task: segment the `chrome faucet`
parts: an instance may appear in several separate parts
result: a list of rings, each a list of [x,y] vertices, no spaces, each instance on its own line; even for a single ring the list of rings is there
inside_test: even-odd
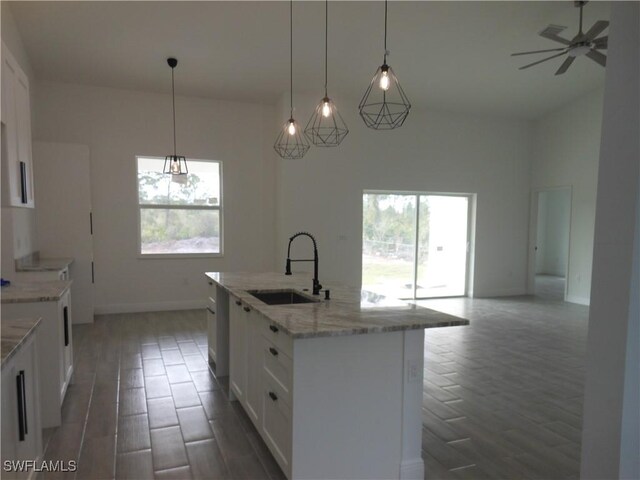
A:
[[[314,262],[313,294],[318,296],[322,287],[318,279],[318,262],[319,264],[317,245],[315,238],[310,233],[304,232],[299,232],[290,237],[289,242],[287,255],[285,275],[291,275],[291,262]],[[314,259],[290,259],[290,251],[293,240],[298,237],[303,235],[308,237],[313,241]]]

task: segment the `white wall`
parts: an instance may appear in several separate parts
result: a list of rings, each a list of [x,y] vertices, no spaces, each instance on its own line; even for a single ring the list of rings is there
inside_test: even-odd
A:
[[[581,471],[582,479],[625,478],[639,478],[640,435],[638,429],[640,363],[638,359],[638,304],[639,300],[638,283],[638,236],[640,181],[640,146],[638,133],[640,129],[640,57],[640,5],[635,2],[613,2],[612,7],[604,101],[594,245],[592,288],[586,361],[586,379],[583,418]]]
[[[37,250],[37,243],[35,213],[34,209],[15,207],[2,206],[2,273],[4,277],[11,277],[15,271],[14,259],[27,255]],[[8,2],[0,2],[1,38],[29,79],[31,97],[32,125],[34,121],[34,114],[33,95],[35,90],[34,79],[35,77]]]
[[[572,186],[571,215],[571,226],[567,280],[567,300],[576,303],[588,304],[590,296],[596,197],[596,189],[601,131],[603,92],[600,89],[538,120],[535,124],[533,157],[531,175],[531,189],[567,186]]]
[[[474,296],[487,296],[521,294],[525,291],[531,144],[530,123],[506,120],[414,109],[401,129],[390,131],[374,131],[367,128],[357,114],[357,102],[336,98],[337,104],[350,129],[350,133],[338,148],[314,148],[301,160],[278,160],[278,267],[283,269],[288,237],[299,230],[308,230],[318,237],[320,258],[320,280],[334,280],[358,286],[361,282],[362,194],[365,189],[409,191],[477,193],[477,216],[475,249]],[[319,100],[316,96],[296,96],[298,122],[305,126],[312,109]],[[281,105],[278,127],[288,118],[288,107]],[[300,241],[300,251],[296,256],[311,253],[311,247]]]
[[[538,199],[538,217],[536,263],[536,273],[565,277],[566,274],[569,245],[569,233],[571,210],[571,189],[555,189],[539,192]]]
[[[165,156],[172,148],[171,95],[53,83],[40,83],[37,90],[36,103],[37,110],[34,140],[83,144],[90,147],[96,279],[95,291],[96,313],[201,306],[205,298],[203,271],[249,271],[272,270],[274,265],[274,222],[275,154],[270,146],[273,129],[274,107],[183,97],[176,97],[178,152],[188,157],[221,160],[223,164],[223,192],[225,255],[221,258],[175,259],[139,259],[137,252],[137,216],[136,155]]]

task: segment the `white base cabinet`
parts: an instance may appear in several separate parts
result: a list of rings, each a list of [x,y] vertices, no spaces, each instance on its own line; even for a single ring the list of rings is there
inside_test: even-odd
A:
[[[225,376],[229,375],[229,355],[228,351],[229,345],[229,297],[223,292],[218,300],[218,291],[219,287],[212,281],[208,279],[207,320],[208,351],[209,361],[213,363],[215,374],[218,376]]]
[[[39,336],[43,339],[40,345],[39,358],[41,405],[41,417],[43,429],[61,425],[61,407],[73,373],[73,348],[70,291],[66,291],[57,301],[20,303],[6,303],[2,305],[2,312],[3,318],[12,319],[40,317],[42,321],[39,330]]]
[[[239,401],[261,435],[275,459],[289,479],[423,478],[424,466],[421,455],[422,395],[424,333],[422,329],[373,334],[293,339],[267,318],[231,294],[229,324],[230,389],[231,399]]]
[[[5,462],[18,462],[26,460],[37,461],[41,460],[43,451],[42,440],[42,427],[40,413],[40,397],[38,347],[37,333],[30,336],[15,355],[7,361],[2,370],[1,417],[1,444],[3,472],[1,478],[14,479],[35,478],[35,473],[32,469],[21,472],[14,468],[9,471],[5,469]]]

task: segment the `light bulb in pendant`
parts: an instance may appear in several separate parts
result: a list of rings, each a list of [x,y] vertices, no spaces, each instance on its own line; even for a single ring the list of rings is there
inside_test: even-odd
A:
[[[290,119],[289,122],[287,129],[289,135],[295,135],[296,131],[296,129],[295,124],[293,119]]]
[[[390,84],[390,80],[388,72],[388,67],[384,66],[383,65],[379,84],[380,88],[385,91],[389,90]]]
[[[330,102],[328,98],[324,98],[326,99],[323,99],[322,109],[322,113],[323,117],[328,118],[331,114],[331,106]]]
[[[171,173],[174,174],[180,174],[181,172],[179,161],[176,159],[178,158],[174,158],[171,163]]]

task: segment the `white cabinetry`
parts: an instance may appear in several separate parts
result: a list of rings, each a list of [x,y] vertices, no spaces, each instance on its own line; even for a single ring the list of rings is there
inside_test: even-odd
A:
[[[226,293],[222,292],[218,294],[219,287],[212,281],[208,279],[207,318],[208,346],[208,355],[216,376],[225,376],[229,375],[229,297]]]
[[[3,42],[2,45],[2,77],[1,81],[2,99],[3,149],[3,176],[7,179],[2,188],[7,190],[7,194],[3,199],[3,203],[13,206],[34,207],[33,169],[32,156],[29,87],[29,80]]]
[[[2,303],[2,318],[13,319],[37,317],[42,318],[39,334],[43,340],[39,350],[39,361],[42,427],[46,428],[61,425],[61,408],[67,389],[72,377],[73,367],[72,323],[70,301],[70,291],[68,290],[56,301],[17,303]]]
[[[40,407],[37,336],[31,335],[20,348],[18,352],[6,362],[2,369],[2,406],[1,446],[3,467],[6,461],[39,460],[42,455],[42,431],[40,415]],[[3,478],[12,479],[30,478],[29,472],[9,472],[5,470],[2,475]],[[34,470],[30,470],[32,478]]]
[[[229,371],[229,383],[232,401],[236,399],[244,404],[245,402],[247,375],[247,349],[248,341],[247,337],[248,321],[248,311],[245,311],[241,301],[235,297],[230,296],[230,321],[229,338],[230,348]]]

